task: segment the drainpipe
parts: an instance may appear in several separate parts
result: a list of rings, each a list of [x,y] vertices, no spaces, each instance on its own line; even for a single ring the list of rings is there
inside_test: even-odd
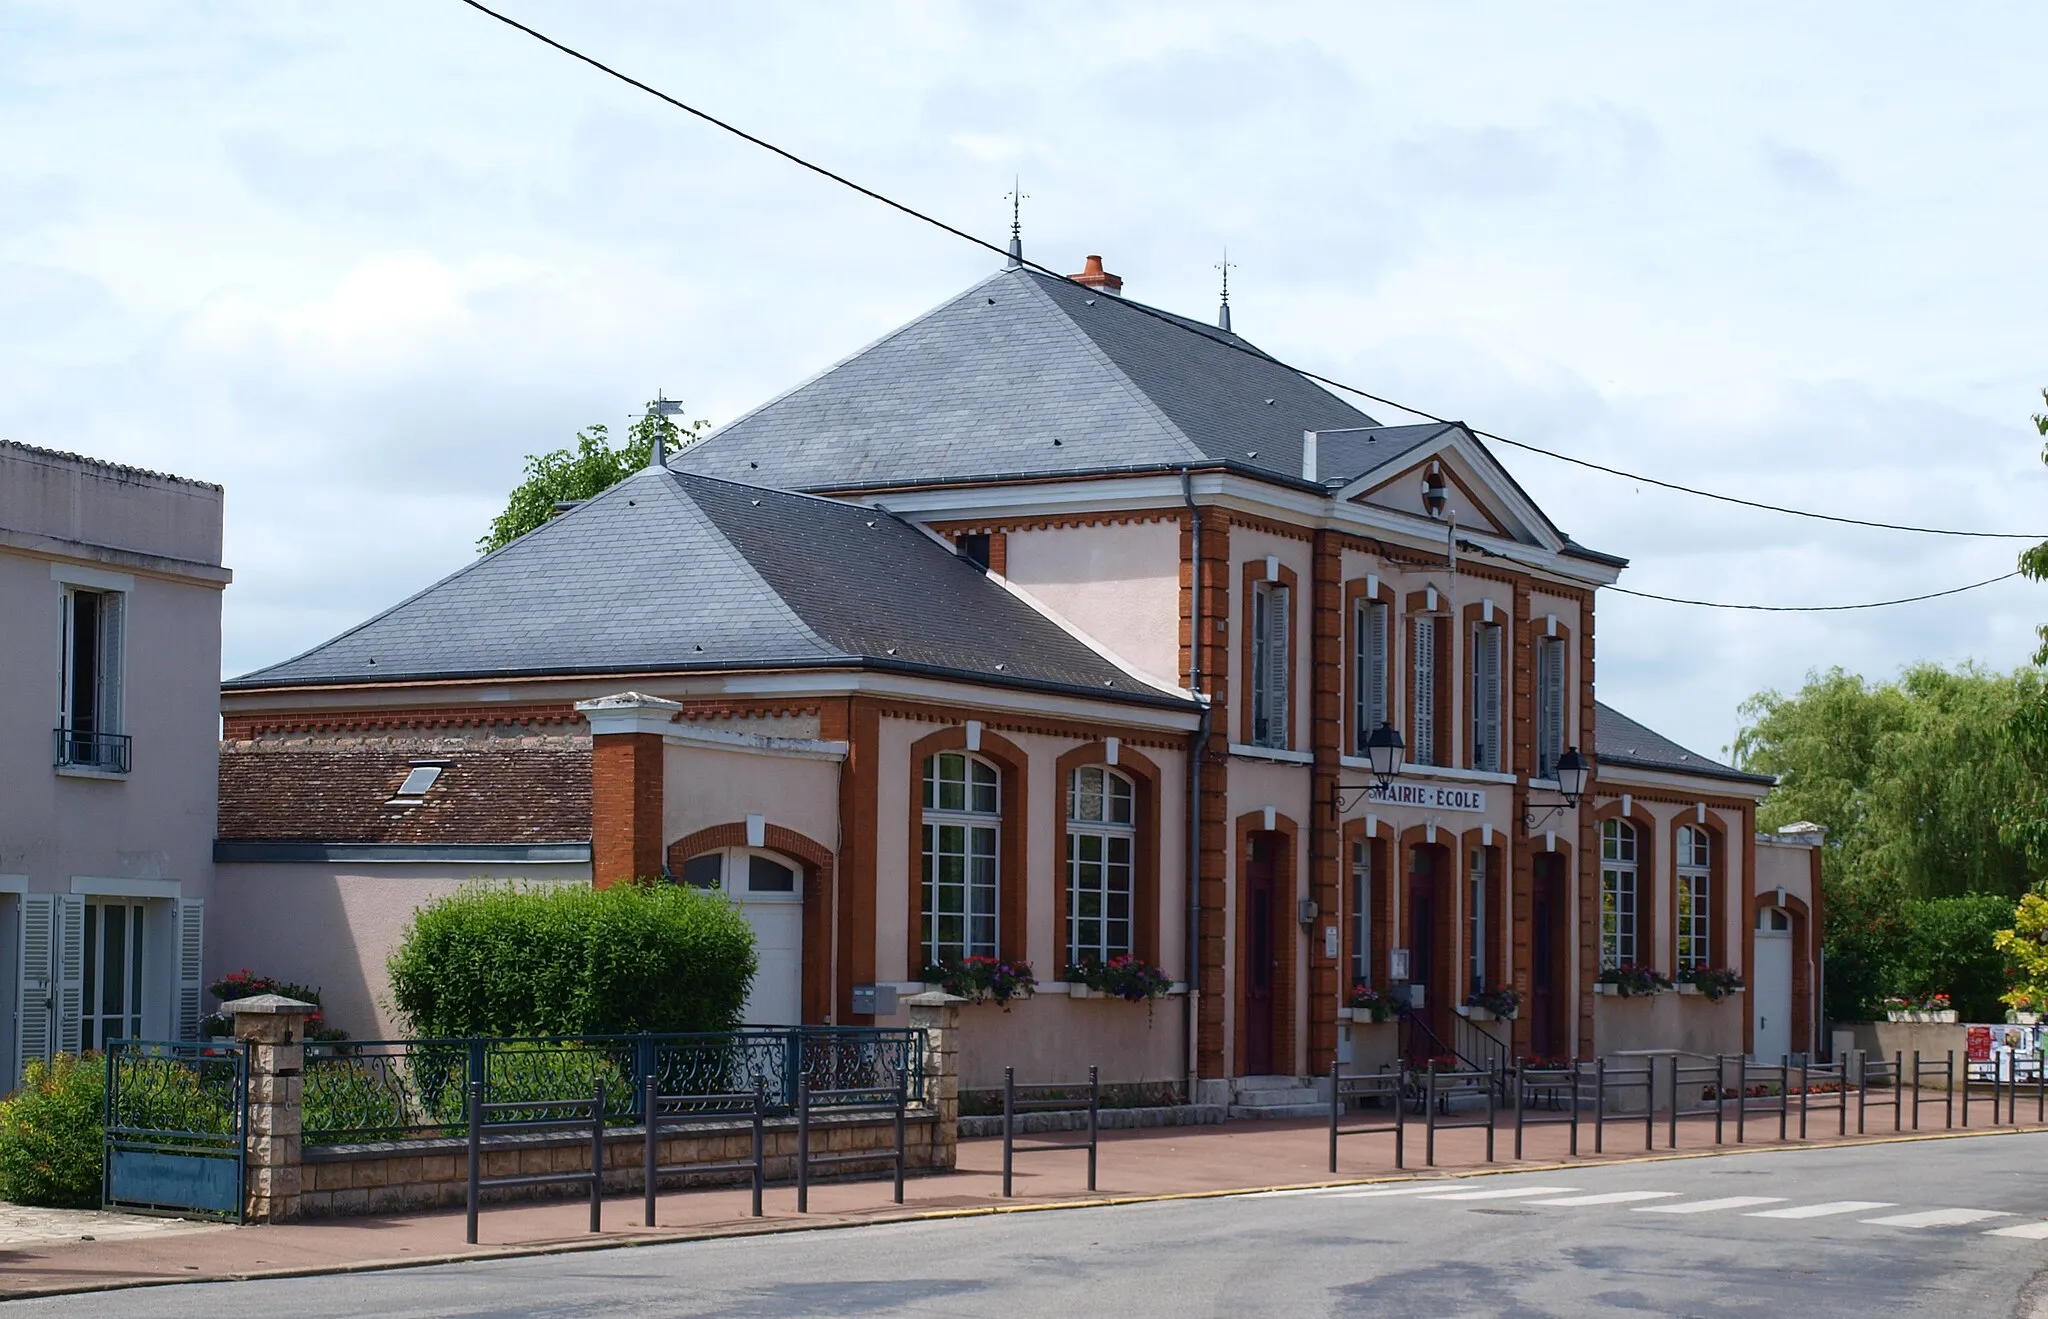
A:
[[[1187,776],[1187,898],[1185,919],[1187,1028],[1185,1039],[1187,1103],[1196,1103],[1198,1075],[1199,999],[1199,924],[1201,909],[1199,886],[1202,764],[1211,730],[1211,708],[1203,701],[1198,729],[1192,737]],[[1202,671],[1200,653],[1203,631],[1201,583],[1202,516],[1192,496],[1190,469],[1181,468],[1182,492],[1191,523],[1191,633],[1189,683],[1196,700],[1201,701]]]

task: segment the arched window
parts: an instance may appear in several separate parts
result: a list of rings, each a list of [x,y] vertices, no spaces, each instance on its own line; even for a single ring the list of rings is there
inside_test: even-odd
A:
[[[1132,780],[1115,771],[1095,765],[1073,770],[1067,792],[1067,951],[1070,965],[1133,953],[1133,919],[1136,795]]]
[[[997,896],[1000,817],[1000,774],[993,764],[963,752],[944,752],[925,759],[923,783],[921,956],[930,964],[972,956],[996,956],[998,945]]]
[[[1634,824],[1618,818],[1602,821],[1601,948],[1601,967],[1610,969],[1637,960],[1637,833]]]
[[[1705,829],[1681,825],[1676,835],[1676,970],[1683,971],[1710,966],[1712,917],[1711,836]]]

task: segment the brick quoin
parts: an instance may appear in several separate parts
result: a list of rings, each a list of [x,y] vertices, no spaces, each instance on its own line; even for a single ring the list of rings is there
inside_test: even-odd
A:
[[[662,873],[663,737],[654,733],[620,733],[594,736],[592,758],[592,842],[593,886],[600,888]]]

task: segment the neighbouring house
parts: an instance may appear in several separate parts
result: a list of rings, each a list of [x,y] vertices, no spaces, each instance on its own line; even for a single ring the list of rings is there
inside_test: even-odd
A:
[[[203,1012],[204,918],[213,869],[222,593],[232,574],[222,566],[223,492],[217,485],[0,441],[0,756],[0,981],[15,988],[0,999],[10,1019],[0,1038],[0,1070],[10,1087],[29,1060],[102,1047],[112,1039],[191,1037]]]
[[[411,904],[472,878],[667,879],[723,891],[743,907],[764,948],[750,1021],[896,1022],[925,965],[977,955],[1030,962],[1041,986],[1030,1002],[970,1010],[962,1048],[965,1084],[994,1085],[1006,1063],[1027,1077],[1162,1081],[1223,1098],[1236,1080],[1391,1061],[1394,1028],[1345,1020],[1354,984],[1397,989],[1419,1007],[1410,1050],[1589,1056],[1618,1049],[1810,1046],[1819,924],[1809,847],[1755,836],[1755,805],[1770,783],[1677,747],[1594,700],[1594,603],[1626,561],[1573,542],[1462,424],[1383,425],[1228,331],[1121,299],[1121,282],[1091,257],[1078,287],[1013,265],[695,444],[320,647],[225,683],[219,883],[237,896],[236,955],[293,978],[347,986],[348,1029],[381,1029],[382,958]],[[1750,972],[1785,943],[1784,1010],[1746,994],[1617,999],[1595,991],[1603,969],[1629,962]],[[1174,989],[1149,1007],[1067,992],[1066,967],[1123,954],[1162,968]],[[1512,1021],[1460,1012],[1468,997],[1508,987],[1523,999]],[[1371,742],[1399,733],[1406,763],[1391,781],[1369,774]],[[1558,763],[1576,749],[1598,766],[1582,798],[1564,797]],[[547,783],[521,777],[520,757],[554,757]]]

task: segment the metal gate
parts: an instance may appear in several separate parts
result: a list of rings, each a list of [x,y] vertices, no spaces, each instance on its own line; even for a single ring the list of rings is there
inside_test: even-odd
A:
[[[111,1042],[107,1050],[105,1207],[135,1212],[243,1220],[248,1102],[248,1055],[241,1041],[169,1042],[122,1040]]]

